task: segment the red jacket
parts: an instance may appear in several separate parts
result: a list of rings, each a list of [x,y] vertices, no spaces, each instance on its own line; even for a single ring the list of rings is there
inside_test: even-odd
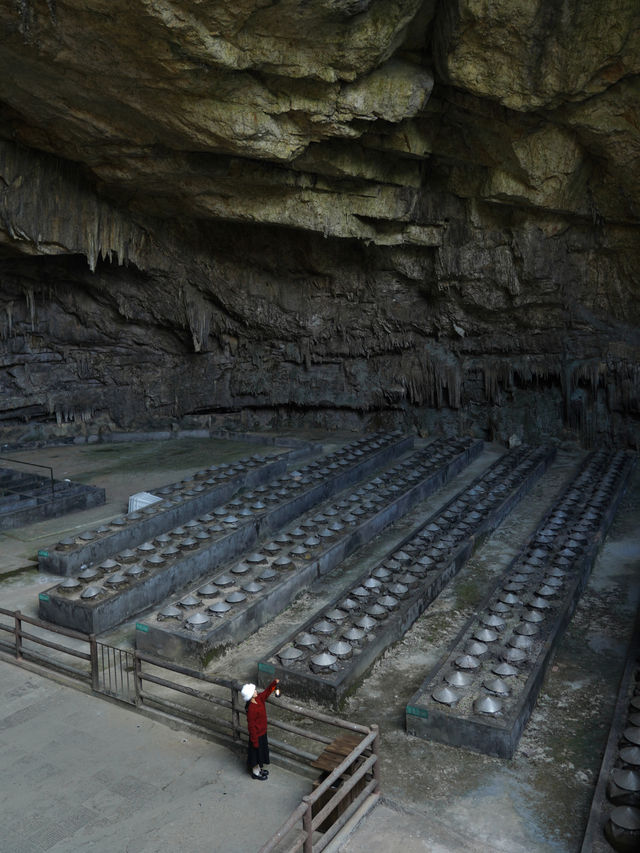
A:
[[[249,736],[252,745],[257,748],[258,746],[259,737],[267,733],[267,717],[265,703],[269,696],[275,689],[278,682],[274,680],[265,690],[258,694],[254,701],[250,700],[246,705],[247,721]]]

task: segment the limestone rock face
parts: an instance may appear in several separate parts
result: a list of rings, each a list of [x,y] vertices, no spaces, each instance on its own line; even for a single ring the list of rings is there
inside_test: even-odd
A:
[[[368,427],[382,425],[465,431],[500,439],[577,436],[587,444],[611,441],[638,446],[640,410],[640,132],[640,8],[635,0],[450,0],[280,0],[213,0],[0,0],[0,341],[1,434],[12,441],[120,428],[178,425]]]

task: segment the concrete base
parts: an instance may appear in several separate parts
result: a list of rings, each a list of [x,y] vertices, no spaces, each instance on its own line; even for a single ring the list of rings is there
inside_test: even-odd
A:
[[[354,519],[343,526],[344,532],[334,539],[331,545],[323,547],[320,541],[295,561],[295,566],[278,572],[270,583],[261,582],[262,567],[242,575],[221,597],[235,590],[246,598],[220,617],[215,616],[204,606],[195,610],[208,620],[200,631],[187,628],[182,618],[166,621],[159,612],[137,624],[136,647],[159,656],[200,665],[225,646],[240,641],[286,608],[298,592],[332,569],[345,558],[453,476],[481,452],[482,441],[448,439],[434,442],[423,451],[415,452],[396,468],[403,468],[414,479],[421,466],[436,454],[443,460],[433,464],[431,472],[413,485],[396,483],[395,470],[380,474],[375,483],[360,489],[366,495],[368,490],[379,500],[366,509],[360,509],[359,523]],[[254,594],[245,595],[244,590],[248,581],[257,581],[264,589]],[[298,526],[310,531],[314,526],[313,518],[298,519]],[[313,515],[336,510],[331,507],[315,507]],[[233,577],[235,567],[230,567],[229,576]],[[191,595],[197,597],[200,590],[193,590]],[[277,568],[277,563],[271,559],[271,567]]]
[[[528,492],[553,460],[555,450],[520,448],[501,458],[405,539],[377,565],[368,569],[344,592],[295,631],[258,663],[259,681],[264,684],[274,677],[280,678],[287,695],[315,700],[335,706],[357,683],[386,648],[404,636],[414,622],[462,567],[482,539],[491,532]],[[359,621],[386,595],[397,601],[387,613],[379,613],[360,641],[350,641],[352,651],[346,660],[338,660],[326,671],[313,671],[311,659],[341,641],[349,628],[358,627]],[[450,540],[451,546],[427,568],[419,563],[434,543]],[[507,476],[515,481],[512,487],[497,492],[501,497],[493,503],[487,502],[481,512],[480,495],[486,496]],[[390,574],[371,595],[359,604],[358,595],[381,570]],[[292,647],[306,653],[288,664],[282,658]],[[400,596],[394,589],[408,574],[415,579]],[[316,644],[311,651],[299,643],[304,634],[315,636]],[[334,627],[332,631],[318,635],[316,627],[323,622]],[[340,608],[345,600],[351,600],[359,605],[349,612]],[[396,564],[397,570],[384,568]]]
[[[323,458],[324,468],[318,461],[278,479],[269,489],[271,500],[261,509],[255,509],[260,492],[244,500],[238,497],[229,506],[214,509],[223,523],[211,524],[215,517],[208,516],[208,521],[195,522],[173,538],[179,547],[173,555],[167,556],[166,549],[155,536],[157,548],[145,541],[141,547],[150,546],[148,551],[139,548],[125,559],[122,552],[113,553],[122,581],[117,587],[110,583],[111,577],[99,566],[92,566],[96,571],[95,579],[87,580],[81,574],[76,577],[74,587],[55,586],[40,595],[39,616],[48,621],[87,633],[102,633],[137,613],[157,604],[177,590],[204,576],[256,544],[260,537],[276,530],[321,500],[365,476],[378,466],[389,463],[413,445],[413,438],[386,434],[357,442],[361,455],[349,464],[341,465],[335,460],[345,461],[344,451]],[[240,476],[255,486],[261,486],[270,466],[266,465]],[[82,597],[86,587],[99,585],[99,594],[89,599]],[[134,576],[131,572],[136,562],[142,563],[143,572]],[[234,522],[225,521],[235,510],[248,513],[234,517]],[[164,514],[153,517],[153,525],[167,520]],[[139,534],[144,521],[133,523]],[[279,467],[285,463],[281,460],[274,464]],[[237,483],[232,487],[234,493],[238,491]],[[160,555],[161,561],[152,563]],[[107,536],[109,542],[115,537]]]
[[[44,477],[32,475],[21,475],[11,469],[0,469],[0,531],[14,529],[52,518],[56,518],[70,513],[103,505],[105,501],[105,489],[78,483],[54,481]]]
[[[228,466],[214,466],[183,482],[169,485],[155,491],[163,500],[142,510],[127,514],[94,530],[84,531],[51,547],[38,551],[38,563],[41,572],[70,577],[85,567],[98,563],[126,549],[134,547],[215,508],[231,498],[243,487],[253,488],[285,473],[289,455],[285,452],[273,457],[254,459]]]
[[[479,608],[478,615],[468,621],[449,650],[406,706],[406,729],[409,734],[473,750],[502,758],[511,758],[532,711],[556,647],[571,618],[586,583],[599,548],[612,521],[635,461],[628,453],[591,454],[579,475],[552,508],[534,534]],[[495,630],[496,637],[474,652],[475,636],[489,617],[502,618],[504,625]],[[504,676],[496,691],[486,687],[487,683],[496,686],[494,667],[507,663],[513,667],[513,673]],[[469,684],[452,687],[449,678],[462,672]],[[598,495],[608,477],[610,485],[606,506]],[[490,713],[477,708],[475,702],[498,702]],[[434,698],[445,688],[452,691],[444,702]],[[592,527],[588,540],[580,532],[588,523]],[[523,626],[535,630],[530,636],[521,632]]]

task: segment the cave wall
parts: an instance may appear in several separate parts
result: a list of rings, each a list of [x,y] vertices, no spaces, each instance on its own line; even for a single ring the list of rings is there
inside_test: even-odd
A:
[[[0,58],[0,440],[15,443],[122,429],[185,427],[369,429],[396,425],[425,433],[462,431],[502,441],[564,439],[638,447],[640,437],[639,126],[640,13],[632,2],[550,3],[323,2],[237,5],[180,3],[0,3],[7,35]]]

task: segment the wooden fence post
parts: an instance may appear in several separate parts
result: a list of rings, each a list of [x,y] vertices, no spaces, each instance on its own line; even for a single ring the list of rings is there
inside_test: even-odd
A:
[[[99,681],[97,650],[97,643],[95,634],[90,634],[89,637],[90,664],[91,672],[91,686],[94,691],[98,691]]]
[[[142,662],[136,650],[134,652],[134,672],[135,694],[135,703],[136,707],[140,707],[143,703],[143,699],[141,694],[142,690]]]
[[[303,845],[303,853],[313,853],[313,839],[312,816],[312,801],[308,794],[302,797],[302,802],[306,804],[307,808],[303,816],[303,829],[306,835]]]
[[[17,609],[14,613],[15,631],[15,648],[16,660],[22,660],[22,638],[21,634],[22,628],[21,612]]]
[[[379,727],[377,724],[373,724],[369,727],[375,732],[375,737],[372,746],[372,753],[376,759],[373,769],[373,775],[376,784],[374,789],[374,793],[378,793],[380,790],[380,769],[379,740]]]
[[[232,684],[231,689],[232,719],[232,736],[234,741],[240,741],[240,711],[241,709],[238,698],[238,691]]]

